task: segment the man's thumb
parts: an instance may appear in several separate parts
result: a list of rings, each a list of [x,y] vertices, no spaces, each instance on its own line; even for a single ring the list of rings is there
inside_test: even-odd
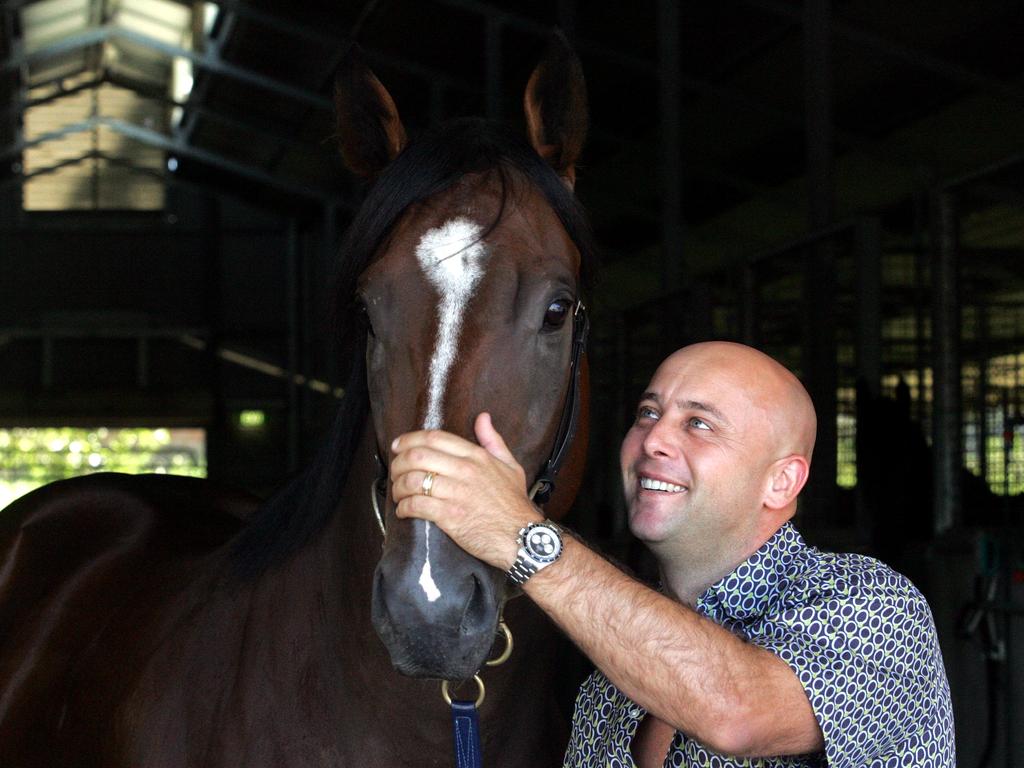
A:
[[[480,445],[486,449],[493,456],[506,463],[515,461],[504,440],[494,427],[489,413],[483,412],[477,416],[474,427],[475,433]]]

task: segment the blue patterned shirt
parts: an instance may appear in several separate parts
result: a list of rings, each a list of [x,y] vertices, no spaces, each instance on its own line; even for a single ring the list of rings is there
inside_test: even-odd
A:
[[[794,527],[787,522],[754,554],[702,595],[695,609],[746,640],[775,653],[793,669],[804,688],[825,738],[824,753],[792,757],[738,758],[722,756],[679,731],[675,733],[664,767],[696,766],[781,768],[794,766],[943,768],[955,765],[952,711],[948,684],[931,612],[924,598],[907,579],[876,560],[862,555],[825,553],[806,545]],[[577,701],[565,767],[633,768],[630,744],[646,712],[623,694],[598,670],[583,683]]]

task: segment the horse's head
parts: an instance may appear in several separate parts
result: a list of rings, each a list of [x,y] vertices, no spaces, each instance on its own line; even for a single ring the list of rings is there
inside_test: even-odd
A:
[[[386,218],[388,232],[375,243],[372,259],[358,277],[358,297],[367,321],[366,364],[372,419],[382,462],[386,467],[390,442],[401,433],[422,428],[443,428],[473,440],[473,418],[486,409],[528,475],[535,477],[552,453],[571,383],[570,365],[575,309],[581,293],[581,249],[587,251],[585,226],[572,194],[573,166],[583,141],[585,102],[578,62],[563,42],[555,41],[531,78],[525,100],[530,141],[481,120],[460,120],[430,132],[408,146],[393,102],[376,77],[352,59],[340,77],[337,95],[342,152],[352,169],[377,177],[360,217],[380,228]],[[500,610],[508,594],[507,576],[467,555],[433,524],[396,518],[390,494],[382,510],[387,530],[374,581],[372,610],[375,627],[400,672],[416,676],[464,680],[479,670],[492,644]],[[578,476],[558,488],[547,513],[563,513],[575,494]]]

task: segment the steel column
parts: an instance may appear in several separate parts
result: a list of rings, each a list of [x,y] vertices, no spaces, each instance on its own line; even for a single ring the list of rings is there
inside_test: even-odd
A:
[[[932,430],[934,457],[933,486],[933,529],[936,534],[946,531],[960,521],[961,493],[961,387],[958,283],[958,227],[956,201],[952,192],[940,191],[931,196],[932,238],[932,349],[933,389]]]
[[[299,355],[299,273],[301,257],[299,253],[299,233],[297,220],[292,216],[288,223],[284,265],[287,341],[287,359],[288,376],[286,382],[287,404],[287,423],[286,456],[288,473],[292,474],[299,469],[299,455],[300,435],[298,389],[295,380],[298,373]]]
[[[758,267],[756,263],[748,261],[743,264],[741,279],[740,316],[741,328],[741,342],[751,346],[758,346],[759,342],[758,326],[759,318],[759,302]]]
[[[855,414],[860,415],[868,412],[868,407],[880,394],[882,371],[882,296],[883,292],[882,249],[882,232],[880,219],[872,217],[859,222],[855,229],[855,261],[856,281],[855,288],[857,320],[856,333],[857,399]],[[872,510],[868,506],[876,500],[867,498],[865,484],[859,479],[854,497],[856,506],[855,515],[859,539],[863,542],[870,541],[872,530]],[[859,470],[868,459],[857,454],[856,460]],[[861,397],[867,398],[869,402],[860,402]],[[863,478],[865,473],[858,472],[859,478]],[[863,425],[857,424],[857,430]]]
[[[856,273],[857,321],[856,354],[858,379],[862,381],[872,396],[879,395],[882,372],[881,348],[882,344],[882,234],[879,218],[869,218],[859,223],[855,230],[856,246]]]
[[[502,113],[502,22],[494,17],[490,17],[485,20],[486,100],[486,113],[488,118],[492,120],[500,120]]]
[[[680,62],[679,48],[680,29],[679,8],[676,0],[658,0],[658,42],[660,85],[661,135],[662,259],[662,287],[667,293],[681,290],[685,280],[684,235],[682,216],[682,194],[681,113],[679,80]]]
[[[818,433],[813,460],[813,469],[804,495],[808,514],[819,524],[825,524],[835,512],[837,497],[836,485],[837,439],[836,415],[837,371],[835,302],[835,246],[832,238],[824,237],[811,244],[807,251],[803,288],[805,308],[804,378],[817,412]],[[830,14],[830,0],[807,0],[804,7],[803,28],[806,135],[806,169],[809,229],[819,230],[831,224],[834,216],[834,204]]]
[[[221,207],[219,199],[215,195],[205,194],[199,198],[199,208],[205,266],[203,305],[204,322],[208,330],[204,368],[212,404],[210,420],[207,430],[207,449],[208,477],[217,480],[227,476],[228,454],[227,450],[229,422],[224,378],[226,374],[221,362],[220,352],[224,341],[223,292],[223,257],[221,243]]]

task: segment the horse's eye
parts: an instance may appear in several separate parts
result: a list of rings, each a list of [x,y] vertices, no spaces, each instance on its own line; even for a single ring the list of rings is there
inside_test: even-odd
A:
[[[544,330],[555,330],[563,326],[569,314],[571,303],[568,299],[559,299],[550,304],[545,314],[543,326]]]

